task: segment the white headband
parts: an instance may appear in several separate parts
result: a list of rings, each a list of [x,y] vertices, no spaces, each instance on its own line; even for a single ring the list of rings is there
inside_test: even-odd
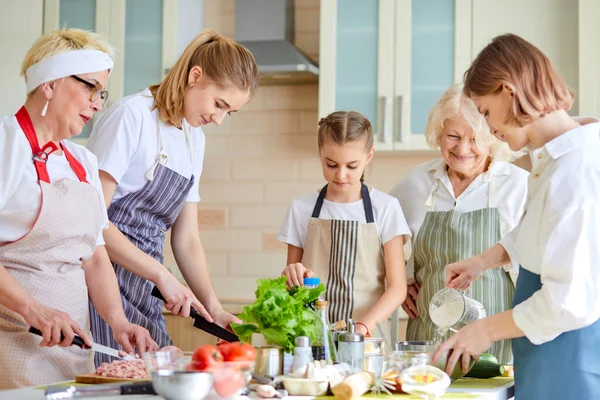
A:
[[[27,92],[29,93],[43,83],[74,75],[108,70],[112,70],[114,63],[112,59],[107,53],[97,50],[85,50],[76,50],[59,53],[30,66],[26,71],[27,83]]]

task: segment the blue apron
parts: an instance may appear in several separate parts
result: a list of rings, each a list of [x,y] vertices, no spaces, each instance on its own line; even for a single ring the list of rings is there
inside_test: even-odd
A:
[[[600,358],[598,346],[600,342],[600,320],[587,327],[563,333],[553,340],[539,345],[534,345],[525,337],[513,339],[512,344],[514,359],[515,383],[515,400],[533,400],[572,399],[583,400],[600,399]],[[522,303],[542,287],[540,276],[520,267],[514,300],[514,305]]]

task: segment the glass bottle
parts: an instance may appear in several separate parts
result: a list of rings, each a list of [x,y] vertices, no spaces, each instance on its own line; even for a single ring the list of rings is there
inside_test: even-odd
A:
[[[315,342],[313,348],[313,356],[314,360],[320,360],[322,359],[333,362],[337,362],[336,352],[332,334],[329,328],[328,311],[327,313],[328,302],[325,300],[318,300],[316,303],[316,310],[317,314],[321,320],[321,333]]]

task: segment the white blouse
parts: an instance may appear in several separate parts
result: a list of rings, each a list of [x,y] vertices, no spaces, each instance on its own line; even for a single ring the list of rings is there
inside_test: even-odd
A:
[[[0,118],[0,245],[17,240],[29,231],[37,218],[41,204],[41,192],[36,171],[32,159],[32,153],[30,145],[15,116]],[[102,203],[104,214],[104,228],[108,228],[108,221],[101,184],[99,178],[96,157],[84,147],[66,140],[61,142],[83,166],[86,170],[88,182],[94,186],[98,192]],[[60,156],[53,152],[47,159],[47,168],[51,183],[64,179],[79,180],[69,164],[63,152]],[[97,245],[104,245],[102,232],[98,233]]]
[[[96,122],[87,144],[88,149],[97,156],[99,169],[108,172],[118,184],[113,197],[113,201],[142,188],[149,180],[144,176],[156,162],[159,155],[157,128],[158,121],[157,110],[153,109],[154,101],[149,88],[138,93],[122,98],[102,113]],[[190,202],[200,202],[199,181],[202,170],[205,146],[205,135],[200,127],[195,128],[188,125],[189,129],[191,148],[183,130],[161,123],[162,153],[167,156],[166,167],[189,179],[193,175],[195,180],[185,201]],[[192,150],[193,156],[189,157]]]
[[[600,318],[600,126],[597,120],[581,119],[580,123],[588,123],[561,135],[531,153],[532,169],[529,179],[529,195],[523,220],[515,230],[500,242],[513,259],[517,258],[523,268],[541,277],[542,287],[529,298],[514,308],[513,317],[516,324],[533,344],[539,344],[550,341],[562,333],[588,326]]]
[[[405,242],[410,238],[410,232],[401,208],[397,201],[391,196],[371,187],[370,194],[374,219],[382,245],[398,236],[402,235]],[[309,195],[294,199],[288,209],[277,238],[281,242],[301,248],[305,248],[309,222],[319,194],[317,190]],[[349,203],[337,203],[324,199],[319,219],[329,219],[357,221],[361,224],[366,224],[366,215],[362,199]]]
[[[420,164],[410,171],[408,175],[393,188],[390,194],[398,199],[408,222],[412,235],[411,246],[413,245],[429,208],[426,204],[437,181],[441,181],[435,202],[435,211],[448,211],[454,209],[461,212],[470,212],[489,207],[490,182],[493,177],[493,205],[498,208],[500,216],[500,230],[501,236],[510,233],[520,220],[526,199],[528,172],[507,162],[501,161],[496,161],[491,164],[487,171],[476,178],[458,198],[455,197],[453,188],[447,173],[447,166],[444,160],[440,158]],[[407,265],[407,278],[411,281],[414,277],[414,254],[412,250]],[[514,281],[518,272],[519,263],[514,259],[511,264],[504,267],[511,275]]]

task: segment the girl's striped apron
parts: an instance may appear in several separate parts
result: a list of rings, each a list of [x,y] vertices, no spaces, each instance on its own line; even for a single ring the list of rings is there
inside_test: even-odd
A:
[[[194,181],[193,176],[189,179],[166,167],[167,157],[163,152],[160,126],[162,122],[158,119],[157,133],[158,137],[158,157],[156,162],[146,175],[149,180],[144,187],[111,203],[108,209],[109,220],[134,244],[140,249],[162,263],[165,232],[171,228],[183,206]],[[155,284],[113,263],[119,285],[125,313],[130,322],[145,327],[160,347],[171,345],[172,341],[167,331],[165,319],[162,314],[163,302],[150,294]],[[98,343],[115,348],[119,348],[113,336],[112,330],[108,324],[102,320],[90,304],[93,339]],[[103,362],[111,362],[114,358],[97,352],[95,356],[96,367]],[[191,140],[184,124],[184,131],[188,144],[193,165],[193,152]]]
[[[308,226],[306,243],[301,264],[315,272],[315,276],[326,281],[326,296],[329,303],[329,322],[342,320],[346,321],[350,318],[358,322],[385,292],[385,267],[381,243],[374,217],[370,195],[367,186],[363,184],[361,189],[367,224],[362,224],[357,221],[318,219],[328,186],[321,189]]]
[[[488,208],[465,213],[452,210],[443,212],[435,211],[435,201],[440,183],[439,179],[434,186],[431,195],[426,204],[429,208],[414,244],[415,279],[421,285],[417,300],[417,306],[420,318],[408,319],[407,340],[433,340],[437,338],[437,328],[429,317],[429,303],[434,294],[445,287],[445,269],[447,265],[479,254],[493,246],[501,239],[500,228],[500,215],[497,207],[493,206],[493,177],[489,183]],[[488,316],[510,309],[514,295],[514,286],[508,273],[502,268],[494,268],[483,273],[481,277],[471,284],[469,296],[482,303]],[[512,356],[510,339],[494,343],[488,352],[496,356],[501,364],[512,364]],[[443,339],[446,340],[452,333],[448,332]]]

